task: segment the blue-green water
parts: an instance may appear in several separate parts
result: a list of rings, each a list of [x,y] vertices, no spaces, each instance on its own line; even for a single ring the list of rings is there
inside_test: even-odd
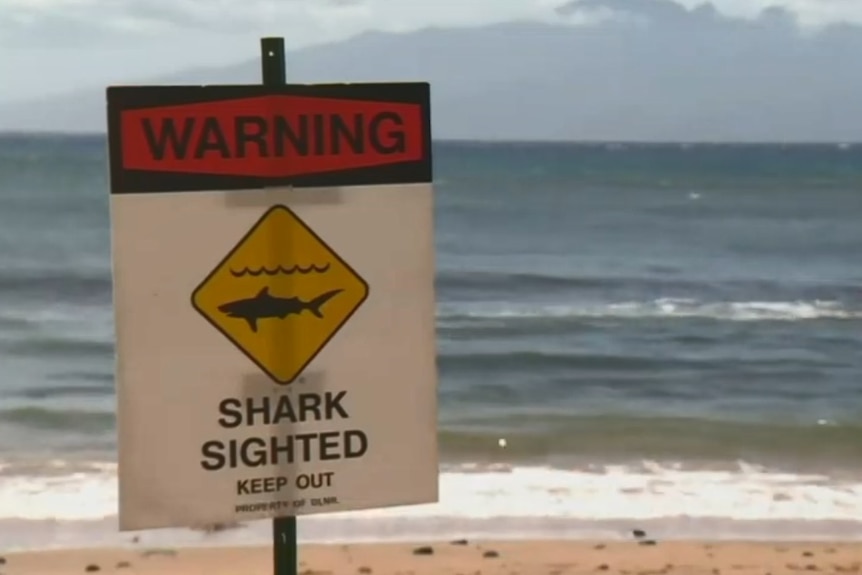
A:
[[[441,504],[384,514],[366,513],[367,530],[392,533],[392,521],[410,521],[397,532],[431,533],[441,521],[496,532],[528,529],[583,534],[649,520],[669,532],[701,529],[747,535],[782,529],[787,533],[862,536],[862,200],[862,146],[691,146],[438,143],[435,148],[440,370]],[[0,136],[0,465],[0,528],[14,525],[22,545],[49,538],[45,521],[56,518],[82,532],[113,524],[116,507],[112,322],[105,147],[101,137]],[[339,532],[333,523],[311,523],[309,537]]]

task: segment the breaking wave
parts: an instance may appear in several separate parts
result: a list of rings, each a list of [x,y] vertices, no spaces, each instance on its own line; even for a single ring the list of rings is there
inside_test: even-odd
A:
[[[542,304],[488,303],[458,303],[442,304],[438,309],[438,319],[445,321],[458,320],[598,318],[637,319],[664,318],[698,318],[722,321],[791,321],[829,319],[862,319],[862,310],[848,308],[836,301],[813,301],[705,302],[688,299],[661,298],[650,302],[624,302],[604,304]]]

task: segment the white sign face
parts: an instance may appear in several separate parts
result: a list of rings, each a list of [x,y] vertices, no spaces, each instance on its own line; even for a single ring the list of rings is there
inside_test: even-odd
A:
[[[120,530],[187,526],[438,501],[433,195],[430,183],[171,193],[115,193],[111,198],[117,365],[120,508]]]

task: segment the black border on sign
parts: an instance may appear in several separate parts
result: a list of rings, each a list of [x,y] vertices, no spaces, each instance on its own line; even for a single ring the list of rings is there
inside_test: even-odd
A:
[[[110,194],[116,194],[253,189],[276,186],[315,187],[432,182],[432,163],[430,109],[430,84],[422,82],[399,83],[321,84],[291,84],[274,86],[250,85],[166,86],[120,86],[107,88],[107,109],[110,179]],[[186,104],[211,102],[272,95],[284,95],[333,98],[362,101],[419,104],[422,110],[423,150],[420,160],[367,167],[286,177],[259,177],[130,170],[122,168],[122,133],[120,120],[122,111]]]
[[[305,369],[320,353],[366,301],[370,294],[370,286],[360,274],[352,267],[290,208],[282,204],[275,204],[266,211],[198,285],[193,291],[190,297],[192,307],[212,326],[268,376],[279,385],[286,385],[291,383],[301,376]],[[256,359],[237,342],[232,335],[211,319],[195,302],[196,295],[260,226],[271,213],[278,210],[284,210],[291,214],[301,227],[323,246],[335,257],[337,261],[353,274],[365,288],[365,295],[331,332],[319,347],[297,371],[295,376],[289,380],[281,380]]]

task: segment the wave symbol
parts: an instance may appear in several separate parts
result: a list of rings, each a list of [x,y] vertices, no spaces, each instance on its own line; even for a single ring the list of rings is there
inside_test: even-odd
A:
[[[252,268],[246,267],[236,271],[232,269],[229,270],[234,277],[241,277],[247,275],[255,277],[262,275],[273,276],[281,274],[286,275],[291,275],[297,273],[301,274],[320,273],[324,273],[329,270],[331,264],[327,264],[321,266],[317,266],[313,264],[306,267],[297,265],[287,268],[279,265],[274,268],[268,268],[264,266],[257,268]]]

